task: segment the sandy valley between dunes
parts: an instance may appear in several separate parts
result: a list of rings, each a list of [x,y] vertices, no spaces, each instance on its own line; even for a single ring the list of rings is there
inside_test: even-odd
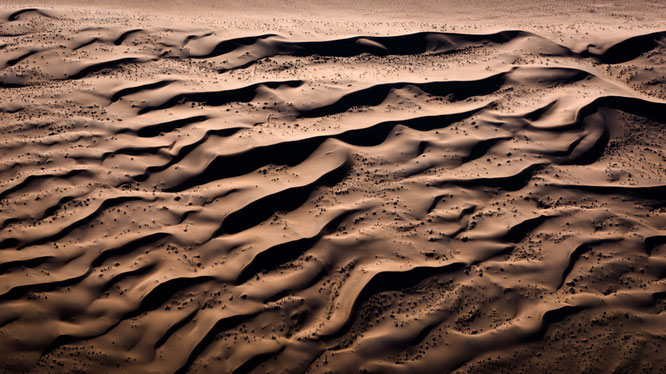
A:
[[[584,3],[568,1],[516,4],[506,1],[331,2],[215,1],[6,1],[0,7],[0,372],[89,372],[314,373],[663,372],[666,367],[666,3],[658,1]]]

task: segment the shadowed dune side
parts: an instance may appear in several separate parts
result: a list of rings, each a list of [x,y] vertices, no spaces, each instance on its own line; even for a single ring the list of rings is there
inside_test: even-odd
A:
[[[69,12],[7,8],[0,24],[0,348],[0,367],[7,372],[376,372],[613,371],[630,372],[664,367],[663,332],[666,327],[666,223],[664,197],[666,190],[666,98],[663,88],[664,31],[606,36],[564,30],[560,38],[522,29],[483,33],[390,30],[381,35],[351,27],[341,38],[318,31],[310,38],[290,36],[288,23],[255,35],[233,30],[226,22],[188,26],[174,21],[116,13],[111,18],[81,9]]]
[[[428,52],[449,52],[454,49],[463,47],[468,43],[495,43],[499,44],[530,35],[530,33],[517,30],[511,30],[490,34],[481,34],[477,35],[448,33],[420,33],[387,37],[362,36],[323,42],[310,42],[278,44],[278,49],[286,50],[288,53],[300,56],[315,55],[325,56],[348,57],[366,53],[378,55],[387,55],[391,54],[402,55],[420,54]]]
[[[211,58],[228,54],[240,49],[249,49],[257,59],[246,60],[242,65],[223,68],[220,72],[249,67],[260,59],[280,55],[299,56],[350,57],[366,54],[378,56],[401,55],[414,55],[427,53],[444,54],[463,51],[471,46],[501,45],[511,42],[521,42],[527,39],[535,39],[539,41],[530,45],[537,46],[535,52],[539,52],[552,56],[579,58],[591,58],[601,63],[616,64],[630,61],[664,44],[664,31],[631,37],[615,44],[604,46],[590,45],[585,49],[578,51],[529,32],[517,30],[507,30],[491,34],[427,33],[419,33],[384,37],[372,36],[358,36],[344,39],[321,41],[295,42],[280,40],[278,35],[271,34],[220,41],[212,51],[205,53],[187,52],[187,56],[197,58]]]
[[[225,40],[216,44],[212,51],[197,54],[190,51],[188,56],[198,58],[209,58],[219,56],[247,46],[256,46],[261,50],[268,52],[264,57],[282,54],[297,56],[310,56],[315,55],[324,56],[347,57],[355,56],[365,53],[382,56],[391,55],[411,55],[429,52],[448,52],[465,46],[470,43],[505,43],[515,39],[534,35],[529,33],[517,30],[512,30],[489,34],[481,34],[477,35],[450,33],[426,33],[426,32],[404,35],[382,37],[374,36],[359,36],[337,40],[296,42],[277,39],[279,35],[269,34]]]
[[[399,89],[409,85],[417,88],[428,94],[435,96],[447,96],[451,100],[463,100],[473,96],[480,96],[489,94],[498,90],[502,85],[506,74],[501,73],[489,77],[474,81],[465,81],[459,82],[453,81],[421,83],[394,83],[377,85],[349,93],[338,99],[333,103],[319,107],[301,111],[300,115],[304,117],[319,117],[341,113],[346,111],[353,107],[362,106],[375,106],[380,104],[385,100],[392,90]]]
[[[48,18],[55,18],[48,13],[48,12],[41,9],[33,8],[25,8],[27,9],[22,9],[15,11],[11,13],[7,16],[7,21],[10,22],[17,21],[25,15],[35,15]]]
[[[603,63],[614,64],[625,62],[632,60],[647,52],[652,50],[659,46],[663,47],[666,42],[666,31],[662,31],[628,38],[605,48],[601,48],[593,45],[588,46],[587,50],[581,52],[580,55],[584,57],[588,56],[592,56]]]
[[[176,95],[170,98],[165,102],[152,107],[145,107],[139,110],[139,114],[143,114],[155,110],[168,108],[176,105],[189,102],[196,102],[211,106],[221,106],[233,102],[248,102],[253,100],[257,93],[258,87],[265,87],[271,89],[276,89],[283,86],[290,87],[299,87],[303,82],[296,80],[282,82],[264,82],[241,88],[214,92],[202,92],[184,93]]]
[[[144,90],[160,88],[164,87],[174,82],[173,80],[163,80],[163,81],[137,86],[129,87],[122,89],[118,90],[114,92],[110,99],[111,102],[115,102],[119,100],[123,97],[129,95],[140,92]]]
[[[265,34],[265,35],[237,38],[220,41],[220,42],[216,44],[212,50],[206,53],[200,54],[189,54],[189,57],[198,58],[202,58],[202,59],[215,57],[226,54],[244,46],[248,46],[256,44],[257,42],[267,38],[276,36],[276,34]],[[200,37],[187,36],[183,42],[183,46],[193,39],[199,39]],[[206,35],[211,36],[212,34]]]

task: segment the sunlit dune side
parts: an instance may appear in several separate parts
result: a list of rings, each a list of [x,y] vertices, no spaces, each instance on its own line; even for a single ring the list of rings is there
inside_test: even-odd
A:
[[[6,372],[394,372],[415,373],[524,371],[529,372],[660,372],[666,359],[666,27],[580,35],[575,43],[529,27],[474,31],[440,27],[400,33],[377,20],[368,33],[300,29],[233,27],[223,23],[175,24],[164,15],[65,8],[5,7],[0,10],[0,367]]]

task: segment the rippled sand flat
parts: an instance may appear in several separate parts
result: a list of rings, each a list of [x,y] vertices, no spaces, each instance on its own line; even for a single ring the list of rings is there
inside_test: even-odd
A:
[[[200,1],[176,8],[171,2],[138,9],[126,1],[124,10],[104,3],[26,6],[14,1],[0,7],[0,368],[6,372],[105,372],[288,373],[599,372],[662,372],[666,364],[666,8],[661,2],[640,2],[633,8],[612,2],[554,12],[552,4],[519,9],[525,17],[489,5],[488,15],[473,9],[476,0],[447,17],[445,8],[387,7],[341,3],[339,14],[333,7],[274,5],[231,5],[228,17],[219,3],[207,11]]]

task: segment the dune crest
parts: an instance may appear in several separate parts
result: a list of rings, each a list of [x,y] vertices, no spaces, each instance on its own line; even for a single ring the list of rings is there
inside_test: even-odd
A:
[[[610,39],[590,35],[584,48],[516,28],[492,33],[432,32],[303,39],[275,32],[235,35],[218,28],[185,30],[152,24],[108,24],[93,16],[84,20],[46,9],[8,9],[0,22],[0,299],[0,367],[7,371],[240,372],[487,372],[501,369],[633,371],[665,367],[664,334],[666,327],[666,216],[666,95],[664,90],[666,30]]]

